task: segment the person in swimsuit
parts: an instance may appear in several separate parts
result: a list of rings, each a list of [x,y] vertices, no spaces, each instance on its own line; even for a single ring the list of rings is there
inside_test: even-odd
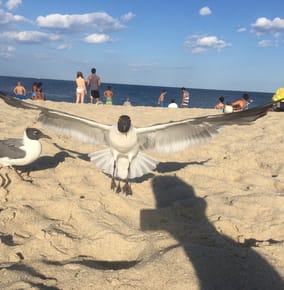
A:
[[[112,86],[107,86],[107,88],[104,92],[104,96],[106,99],[106,105],[112,105],[112,101],[113,93],[111,87]]]
[[[249,102],[248,103],[249,97],[249,95],[245,93],[246,94],[243,94],[242,98],[233,102],[230,104],[233,108],[233,111],[241,111],[247,109]]]
[[[42,84],[43,83],[39,82],[35,84],[35,92],[32,92],[33,97],[31,98],[34,100],[45,100],[45,96],[43,92]]]
[[[163,90],[160,95],[157,102],[160,107],[164,107],[164,100],[167,93],[167,91],[165,90]]]
[[[187,88],[182,87],[181,90],[181,108],[187,108],[189,104],[189,98],[190,100],[189,92],[185,89]]]
[[[26,97],[26,90],[25,88],[20,81],[16,84],[18,85],[14,87],[13,91],[16,96],[16,98],[23,99],[27,98]]]
[[[84,99],[87,92],[86,91],[86,87],[85,80],[83,76],[82,72],[78,71],[80,72],[77,72],[76,83],[76,103],[84,103]]]
[[[215,109],[224,109],[225,106],[224,101],[224,97],[220,97],[218,100],[218,101],[214,106]]]

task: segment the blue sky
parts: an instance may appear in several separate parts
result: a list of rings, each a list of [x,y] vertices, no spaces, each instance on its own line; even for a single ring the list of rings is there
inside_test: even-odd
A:
[[[284,86],[284,73],[283,69],[284,53],[284,0],[261,1],[188,0],[167,1],[163,0],[83,0],[80,1],[62,0],[40,1],[36,0],[0,0],[0,75],[71,80],[75,79],[76,72],[81,70],[86,78],[92,67],[97,67],[97,72],[103,82],[116,83],[200,88],[207,89],[222,89],[273,92],[278,86]]]

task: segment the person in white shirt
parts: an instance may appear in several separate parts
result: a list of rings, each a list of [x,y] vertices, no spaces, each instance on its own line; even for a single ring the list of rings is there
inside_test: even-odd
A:
[[[175,101],[176,100],[172,99],[170,105],[169,103],[168,108],[178,108],[178,106]]]

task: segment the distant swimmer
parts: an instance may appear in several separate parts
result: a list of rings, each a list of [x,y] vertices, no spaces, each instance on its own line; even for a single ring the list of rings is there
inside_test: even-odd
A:
[[[18,85],[14,87],[13,91],[17,98],[22,99],[26,99],[26,90],[25,88],[20,81],[16,84]]]
[[[160,107],[164,107],[164,100],[167,93],[167,91],[165,90],[163,90],[160,95],[157,102]]]
[[[187,91],[185,87],[182,87],[181,90],[181,107],[183,108],[187,108],[189,104],[190,96],[188,90]]]
[[[125,99],[124,103],[123,101],[123,106],[132,106],[131,102],[129,98],[128,98],[126,99]]]
[[[107,88],[104,92],[104,96],[106,99],[106,105],[112,105],[113,92],[112,91],[111,86],[107,86]]]

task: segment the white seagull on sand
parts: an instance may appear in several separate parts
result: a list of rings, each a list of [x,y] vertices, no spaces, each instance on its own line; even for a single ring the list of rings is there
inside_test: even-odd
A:
[[[42,150],[42,146],[39,140],[41,138],[51,138],[43,133],[38,129],[34,128],[25,128],[24,135],[22,139],[11,138],[2,140],[0,140],[0,166],[3,167],[22,166],[27,165],[31,163],[37,159],[40,155]]]
[[[129,116],[125,115],[120,116],[117,123],[113,125],[108,125],[100,123],[96,121],[59,111],[38,106],[1,94],[0,97],[7,103],[13,106],[32,109],[39,109],[41,112],[38,119],[42,124],[66,135],[77,138],[84,142],[89,142],[95,144],[104,144],[109,148],[89,154],[90,160],[94,162],[99,169],[112,177],[111,188],[120,191],[120,185],[115,183],[115,179],[122,180],[126,180],[122,190],[128,195],[133,193],[128,180],[140,177],[154,170],[159,162],[143,152],[145,149],[152,149],[161,152],[167,153],[179,151],[191,146],[203,143],[209,140],[213,135],[217,134],[219,129],[226,125],[246,125],[265,115],[272,106],[272,103],[259,107],[235,113],[222,115],[214,115],[168,122],[139,128],[133,126]]]

